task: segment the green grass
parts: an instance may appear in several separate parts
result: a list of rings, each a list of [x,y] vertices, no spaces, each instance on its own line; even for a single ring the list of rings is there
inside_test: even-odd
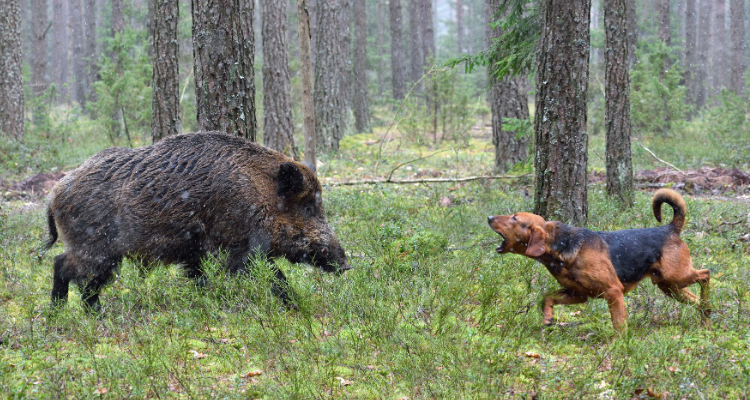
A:
[[[102,296],[103,314],[93,317],[82,310],[78,290],[72,289],[68,305],[52,319],[48,312],[53,257],[63,251],[60,243],[46,253],[39,250],[46,231],[41,203],[3,203],[0,213],[0,391],[10,398],[340,398],[531,398],[535,393],[542,398],[627,398],[669,392],[669,398],[747,398],[750,385],[750,275],[747,264],[750,246],[739,238],[750,230],[748,224],[720,225],[722,218],[731,221],[748,217],[748,202],[687,198],[689,220],[682,236],[691,249],[694,266],[712,269],[712,329],[702,328],[696,309],[671,301],[646,280],[626,298],[630,326],[623,336],[613,330],[604,300],[556,308],[557,326],[544,327],[538,305],[545,292],[559,287],[543,266],[521,256],[495,254],[498,236],[487,227],[486,215],[532,209],[531,177],[512,181],[501,180],[451,184],[327,187],[324,194],[327,217],[349,255],[354,269],[339,277],[280,261],[299,297],[299,311],[286,311],[270,293],[268,263],[256,259],[254,277],[225,277],[215,260],[205,260],[210,276],[208,288],[199,289],[174,266],[159,267],[145,278],[128,262]],[[476,140],[458,151],[449,143],[433,149],[408,147],[395,141],[382,148],[364,143],[375,136],[347,136],[337,157],[323,157],[320,172],[323,182],[383,176],[401,163],[442,150],[446,151],[397,169],[394,178],[411,177],[419,171],[438,171],[448,176],[488,173],[492,148]],[[650,194],[638,192],[634,208],[620,211],[604,194],[601,184],[589,189],[589,228],[605,230],[658,226],[650,211]],[[703,150],[699,146],[682,145],[683,155]],[[444,195],[453,199],[451,208],[438,205]],[[62,147],[59,154],[82,154]],[[262,375],[247,377],[247,373],[261,369]]]

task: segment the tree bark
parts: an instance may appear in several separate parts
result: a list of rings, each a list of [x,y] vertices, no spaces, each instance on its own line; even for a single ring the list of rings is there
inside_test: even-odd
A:
[[[716,93],[720,92],[722,88],[727,87],[726,78],[727,65],[726,60],[726,49],[725,45],[726,39],[726,0],[714,0],[713,11],[714,9],[714,20],[712,24],[711,47],[711,57],[713,68],[711,68],[713,86]]]
[[[18,0],[0,0],[0,78],[0,116],[0,134],[10,136],[17,140],[22,139],[24,128],[24,97],[22,71],[21,26],[20,8]]]
[[[152,85],[152,142],[155,143],[165,137],[181,133],[179,78],[179,49],[178,38],[179,0],[153,0],[153,12],[150,24],[153,34],[152,44],[153,58]]]
[[[255,141],[257,129],[255,111],[254,61],[253,0],[218,0],[210,1],[192,0],[193,26],[192,30],[194,61],[194,73],[196,93],[197,125],[200,131],[222,131]]]
[[[658,23],[657,32],[659,40],[663,41],[668,47],[671,43],[670,20],[670,0],[655,0],[655,7],[657,11]]]
[[[696,0],[686,0],[685,11],[685,65],[684,78],[686,90],[686,102],[692,105],[696,105],[698,96],[698,59],[697,36],[697,17]]]
[[[376,69],[378,85],[378,97],[382,100],[385,83],[383,59],[385,57],[384,44],[384,35],[383,20],[385,19],[384,2],[386,0],[377,0],[377,36],[376,36],[378,56],[377,61],[377,71]]]
[[[305,141],[304,160],[311,166],[316,167],[316,143],[314,103],[313,102],[313,85],[312,76],[313,72],[311,58],[311,47],[310,20],[306,0],[297,0],[298,24],[300,55],[300,64],[302,95],[303,125],[304,143]]]
[[[697,36],[698,42],[698,63],[696,85],[697,83],[696,100],[696,106],[701,107],[706,105],[710,90],[709,71],[711,67],[709,58],[710,50],[711,25],[712,9],[713,0],[700,0],[700,9],[698,23],[699,32]]]
[[[115,37],[118,32],[122,32],[125,27],[125,22],[123,4],[123,0],[113,0],[111,5],[112,9],[111,14],[111,31],[112,37]]]
[[[354,18],[355,32],[353,72],[353,98],[352,100],[355,119],[355,128],[357,132],[370,132],[370,119],[367,78],[366,72],[367,68],[366,58],[367,42],[366,9],[366,4],[365,0],[354,0]]]
[[[33,97],[38,97],[43,95],[47,87],[46,77],[47,67],[47,43],[46,39],[47,35],[49,18],[47,13],[48,9],[46,0],[31,0],[30,5],[31,13],[31,17],[29,33],[30,33],[31,53],[30,61],[31,73],[31,93]],[[40,110],[38,108],[34,110],[34,120],[38,121]]]
[[[425,68],[427,69],[431,68],[435,61],[435,52],[436,54],[434,33],[433,16],[432,0],[413,0],[421,2],[421,22],[422,28],[421,32],[422,36],[422,52]]]
[[[537,59],[535,137],[536,146],[535,165],[536,174],[535,191],[535,213],[547,219],[554,219],[577,225],[585,225],[587,217],[587,90],[589,67],[590,36],[589,32],[590,0],[544,0],[541,6],[543,28],[536,54]]]
[[[492,116],[492,141],[495,148],[494,169],[496,173],[504,173],[511,167],[527,158],[530,138],[523,136],[519,137],[515,131],[508,131],[503,129],[503,118],[516,118],[521,120],[529,118],[528,102],[525,89],[526,85],[526,78],[522,76],[510,77],[505,77],[499,81],[495,79],[492,68],[488,68],[488,75],[490,86],[488,93],[488,100],[490,104]],[[495,16],[503,0],[485,0],[486,29],[485,34],[487,47],[491,44],[493,39],[502,36],[502,29],[498,26],[493,29],[489,24],[494,21]]]
[[[329,152],[339,151],[339,143],[345,132],[345,122],[346,110],[344,89],[346,66],[344,58],[349,51],[345,51],[342,24],[342,5],[335,1],[325,1],[319,0],[317,4],[317,16],[318,20],[316,48],[314,95],[316,145],[322,145],[323,150]]]
[[[463,20],[462,16],[463,8],[462,0],[456,0],[455,7],[456,18],[457,36],[457,48],[459,56],[464,53],[462,51],[463,47]]]
[[[86,107],[86,69],[84,48],[83,27],[82,5],[81,0],[70,0],[69,17],[69,27],[70,31],[73,62],[73,71],[75,80],[74,87],[74,97],[84,111]]]
[[[392,81],[392,95],[395,100],[402,100],[406,92],[406,78],[405,53],[402,36],[402,13],[400,0],[389,0],[389,17],[391,37],[391,59]]]
[[[744,52],[745,25],[744,27],[745,17],[744,0],[731,0],[730,7],[731,38],[732,48],[731,62],[730,81],[730,88],[739,96],[743,95],[745,67]]]
[[[51,63],[52,69],[51,81],[56,82],[56,90],[59,97],[65,98],[68,92],[65,86],[68,82],[68,56],[67,7],[67,2],[63,0],[53,0],[52,54],[52,58],[55,62]]]
[[[85,0],[85,9],[84,16],[85,20],[84,31],[84,56],[88,72],[87,77],[86,93],[90,99],[94,100],[96,97],[93,85],[95,81],[99,80],[99,75],[97,62],[96,45],[96,33],[97,28],[96,24],[97,8],[96,0]]]
[[[635,0],[625,0],[628,2],[627,7],[628,33],[629,59],[629,63],[632,69],[637,61],[636,49],[638,40],[638,23],[636,11],[636,4]]]
[[[409,21],[409,45],[410,67],[410,79],[412,83],[418,82],[423,74],[423,61],[421,51],[421,44],[420,37],[421,23],[419,15],[419,6],[418,1],[408,1]]]
[[[294,126],[292,116],[290,77],[286,38],[286,3],[278,0],[261,0],[263,63],[262,69],[263,79],[264,132],[263,143],[266,147],[282,152],[295,159],[299,158],[294,139]]]
[[[606,146],[606,187],[608,195],[619,200],[621,205],[629,207],[633,204],[633,179],[631,155],[631,134],[629,80],[629,70],[626,62],[629,58],[629,47],[627,41],[627,0],[605,0],[605,42],[605,104]],[[661,40],[668,41],[668,37],[663,37],[660,32]]]

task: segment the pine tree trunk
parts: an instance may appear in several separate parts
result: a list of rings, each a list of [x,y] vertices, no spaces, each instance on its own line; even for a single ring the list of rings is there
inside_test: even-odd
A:
[[[94,82],[99,80],[99,76],[96,51],[96,32],[97,34],[96,17],[97,13],[96,0],[85,0],[85,11],[84,16],[85,20],[84,33],[84,54],[86,65],[88,71],[86,92],[88,97],[94,101],[96,97],[93,86]]]
[[[421,2],[421,23],[422,27],[421,31],[422,39],[422,52],[425,68],[430,69],[435,61],[435,41],[434,34],[433,15],[432,0],[413,0]]]
[[[710,45],[712,8],[713,0],[700,0],[700,9],[698,23],[698,28],[699,32],[697,36],[698,42],[698,58],[696,104],[699,108],[706,105],[711,85],[709,79],[709,71],[711,68],[709,54],[710,56]]]
[[[625,0],[628,2],[627,7],[628,35],[629,57],[629,64],[632,69],[637,61],[636,49],[638,40],[638,21],[636,11],[636,0]]]
[[[197,125],[200,131],[222,131],[255,141],[257,130],[255,112],[254,59],[253,0],[219,0],[210,2],[192,0],[193,27],[192,32],[194,52],[194,73],[196,93]]]
[[[631,156],[631,133],[629,83],[629,73],[627,62],[629,55],[629,47],[627,41],[627,24],[626,0],[604,0],[606,41],[605,64],[605,114],[606,136],[606,186],[608,195],[618,199],[621,205],[628,207],[633,204],[633,178]],[[670,40],[662,36],[661,40]]]
[[[366,7],[366,0],[354,0],[354,18],[355,32],[353,72],[353,108],[355,119],[355,128],[357,132],[370,132],[370,119],[367,78],[366,72],[367,68],[366,58],[367,42]]]
[[[423,72],[423,61],[421,52],[420,29],[419,6],[418,1],[408,1],[409,19],[409,44],[410,66],[410,79],[412,83],[418,82],[422,76]]]
[[[125,27],[125,21],[123,5],[123,0],[112,0],[111,9],[112,7],[111,16],[111,31],[112,37],[115,37],[117,32],[122,32]]]
[[[31,51],[30,63],[31,71],[31,92],[33,97],[38,97],[44,94],[47,84],[45,76],[47,71],[47,46],[46,37],[48,29],[47,0],[31,0],[30,4],[31,16],[30,27],[29,31],[30,35]],[[40,110],[36,109],[34,112],[34,120],[37,121]]]
[[[543,0],[541,18],[543,27],[536,56],[537,60],[535,136],[536,147],[535,166],[536,173],[535,192],[535,213],[544,217],[578,225],[585,225],[587,217],[587,94],[590,39],[589,30],[590,0]]]
[[[696,106],[698,97],[698,58],[697,35],[697,17],[696,0],[686,0],[685,13],[685,63],[684,78],[686,90],[686,103]]]
[[[744,0],[731,0],[730,9],[731,37],[732,49],[730,79],[730,87],[737,95],[742,96],[744,85],[745,61],[743,56],[745,44],[745,25],[744,27],[745,17]]]
[[[406,92],[406,78],[405,53],[402,36],[402,13],[400,0],[389,0],[389,17],[391,37],[391,59],[392,81],[392,95],[395,100],[403,100]]]
[[[0,135],[8,135],[19,141],[22,137],[24,130],[24,97],[22,71],[21,24],[19,0],[0,0],[0,78],[0,116]]]
[[[521,76],[513,77],[505,77],[499,81],[494,78],[492,69],[488,67],[488,75],[490,86],[488,93],[488,100],[490,104],[492,116],[492,141],[495,148],[494,169],[496,173],[504,173],[511,167],[527,158],[530,138],[522,136],[518,137],[516,131],[507,131],[503,129],[503,118],[529,119],[528,102],[525,89],[525,77]],[[494,29],[490,27],[489,23],[494,21],[495,16],[503,0],[485,0],[486,29],[485,34],[487,47],[491,44],[493,39],[502,36],[502,30],[499,26]]]
[[[74,98],[81,106],[85,111],[86,103],[86,69],[84,48],[83,27],[82,4],[81,0],[70,0],[69,17],[69,25],[71,40],[74,82]]]
[[[726,46],[726,0],[714,0],[713,11],[714,9],[714,21],[712,24],[711,49],[712,53],[711,56],[713,68],[711,70],[713,75],[712,80],[715,93],[720,92],[722,88],[727,87],[726,76],[727,69]]]
[[[463,20],[462,16],[463,8],[462,0],[456,0],[455,7],[456,18],[457,36],[457,48],[459,56],[464,53],[462,51],[463,47]]]
[[[153,55],[152,88],[152,142],[155,143],[165,137],[181,133],[179,78],[179,49],[178,38],[179,0],[153,0],[153,11],[150,23],[153,32],[152,47]]]
[[[263,101],[264,127],[263,144],[267,147],[284,153],[293,158],[298,159],[297,149],[294,140],[294,127],[292,113],[289,65],[287,51],[286,35],[287,23],[285,2],[277,0],[261,0],[263,63],[262,69],[263,79]]]
[[[655,0],[655,7],[657,11],[658,23],[657,32],[659,40],[663,41],[668,47],[671,43],[670,20],[670,0]]]
[[[52,55],[52,59],[56,61],[51,64],[52,70],[52,74],[51,81],[56,83],[56,87],[57,95],[64,99],[68,93],[65,86],[68,82],[68,42],[66,2],[63,0],[53,0]]]
[[[302,93],[303,127],[304,140],[305,144],[304,159],[311,166],[316,167],[316,142],[313,95],[313,83],[312,79],[313,71],[311,60],[310,26],[309,9],[305,0],[297,0],[298,27],[300,55],[300,66]]]
[[[327,152],[336,152],[339,148],[339,143],[345,132],[345,122],[346,111],[343,85],[345,81],[346,67],[344,57],[348,53],[343,47],[344,42],[342,24],[342,6],[339,2],[319,0],[317,4],[317,15],[318,19],[316,49],[314,93],[316,144],[321,145],[323,150]]]
[[[376,71],[378,84],[378,97],[382,100],[385,83],[383,59],[385,57],[384,44],[384,35],[383,20],[385,19],[384,2],[386,0],[377,0],[377,34],[376,38],[377,44],[377,50],[378,54]]]

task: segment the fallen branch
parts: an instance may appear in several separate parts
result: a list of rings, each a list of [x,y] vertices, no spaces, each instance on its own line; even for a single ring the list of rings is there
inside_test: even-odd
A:
[[[638,143],[642,148],[648,152],[657,160],[669,166],[679,172],[683,174],[685,174],[684,172],[672,164],[669,163],[661,159],[657,156],[655,155],[653,151],[652,151],[646,147],[639,141],[638,142]]]
[[[432,183],[455,183],[482,180],[514,179],[528,176],[532,174],[517,175],[495,175],[473,176],[461,178],[438,178],[416,179],[406,179],[402,180],[386,179],[377,179],[353,181],[333,182],[324,184],[323,187],[342,186],[371,185],[374,184],[409,184]]]

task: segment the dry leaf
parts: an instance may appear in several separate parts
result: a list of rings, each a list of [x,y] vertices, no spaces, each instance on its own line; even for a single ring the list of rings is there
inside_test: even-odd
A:
[[[107,388],[101,388],[94,390],[93,394],[95,395],[99,395],[100,396],[105,394],[109,391],[108,390]]]
[[[218,342],[223,344],[227,344],[231,342],[231,339],[225,338],[222,338],[218,339]]]
[[[207,357],[207,355],[198,351],[194,350],[190,350],[190,351],[195,359],[202,359]]]
[[[527,357],[534,358],[540,358],[540,355],[541,354],[529,351],[523,354]]]
[[[679,369],[679,368],[672,366],[671,366],[667,368],[670,372],[674,372],[673,373],[681,371]]]
[[[353,382],[342,377],[335,377],[336,380],[337,378],[340,382],[340,385],[343,386],[348,386],[353,384]]]
[[[254,369],[256,370],[252,370],[243,375],[243,377],[248,378],[261,375],[263,374],[262,370],[258,369]]]
[[[659,399],[663,396],[662,395],[661,393],[653,392],[651,388],[647,388],[647,396],[653,398]]]

